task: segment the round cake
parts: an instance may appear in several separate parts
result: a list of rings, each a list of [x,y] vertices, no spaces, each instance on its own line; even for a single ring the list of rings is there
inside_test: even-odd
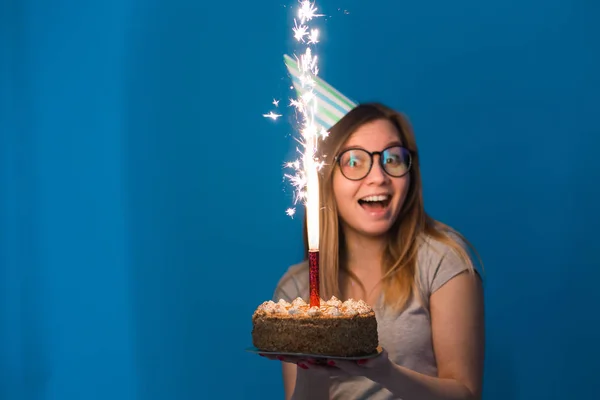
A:
[[[255,311],[252,318],[253,328],[252,333],[253,345],[258,349],[266,352],[297,353],[344,357],[355,357],[371,355],[377,351],[378,343],[377,323],[373,309],[365,301],[349,299],[343,302],[333,297],[328,301],[321,300],[320,307],[311,307],[301,298],[297,298],[290,303],[282,299],[278,303],[267,301],[261,304]]]

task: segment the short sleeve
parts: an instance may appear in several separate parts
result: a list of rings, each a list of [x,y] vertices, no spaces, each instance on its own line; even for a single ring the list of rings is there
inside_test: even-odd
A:
[[[464,260],[458,252],[452,247],[428,236],[419,249],[418,261],[421,281],[421,289],[426,298],[430,296],[457,275],[470,270],[470,266],[468,260]],[[457,239],[462,246],[463,244],[461,240]]]
[[[429,287],[430,287],[430,294],[432,294],[453,278],[461,273],[469,270],[469,266],[467,264],[456,252],[451,249],[447,249],[440,259],[433,271]]]
[[[303,298],[306,301],[308,301],[308,265],[306,262],[291,266],[279,281],[274,292],[272,300],[277,303],[281,299],[290,302],[299,297]]]

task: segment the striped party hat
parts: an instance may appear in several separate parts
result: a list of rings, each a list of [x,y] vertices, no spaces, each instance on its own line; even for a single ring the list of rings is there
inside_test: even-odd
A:
[[[320,128],[328,130],[358,104],[345,96],[319,77],[315,77],[314,95],[318,98],[316,111],[314,116],[316,125]],[[302,84],[300,80],[302,73],[299,68],[296,60],[287,55],[284,55],[284,61],[292,79],[293,84],[298,96],[304,95]]]

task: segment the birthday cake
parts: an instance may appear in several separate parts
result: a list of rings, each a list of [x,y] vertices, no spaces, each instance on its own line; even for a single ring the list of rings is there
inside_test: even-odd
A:
[[[268,301],[261,304],[255,311],[252,318],[253,327],[252,334],[253,345],[258,349],[266,352],[297,353],[343,357],[351,357],[371,355],[377,351],[378,343],[377,323],[374,312],[370,306],[363,301],[350,299],[343,302],[334,297],[327,301],[321,300],[320,306],[311,307],[301,298],[297,298],[290,303],[282,299],[278,302]]]

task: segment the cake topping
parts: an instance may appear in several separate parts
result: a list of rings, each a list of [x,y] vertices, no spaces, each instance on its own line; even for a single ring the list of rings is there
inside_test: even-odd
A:
[[[267,313],[271,313],[274,312],[276,305],[272,300],[271,300],[263,302],[258,308],[257,311],[263,311]]]
[[[289,303],[283,299],[280,299],[278,303],[277,304],[287,308],[288,307],[290,307],[290,303]]]
[[[304,312],[301,308],[297,307],[292,307],[288,310],[288,314],[293,315],[298,314],[302,314]]]
[[[298,297],[290,303],[283,299],[281,299],[276,303],[271,300],[263,302],[256,310],[256,314],[276,314],[299,315],[317,316],[322,315],[335,317],[340,316],[353,316],[371,313],[373,310],[367,303],[362,300],[349,299],[343,302],[332,295],[330,300],[326,301],[322,299],[319,307],[310,307],[302,297]]]
[[[332,296],[330,300],[325,303],[329,306],[337,307],[337,308],[341,307],[343,303],[338,299],[334,296]]]
[[[359,314],[364,314],[368,313],[372,311],[371,307],[365,302],[363,300],[359,300],[357,301],[353,299],[349,299],[343,303],[343,305],[349,312],[349,310],[353,310],[357,312]]]
[[[330,306],[332,307],[328,307],[328,309],[324,312],[328,315],[333,316],[339,316],[343,315],[341,311],[336,307],[334,306]]]
[[[321,314],[322,312],[319,307],[313,306],[307,312],[308,315],[311,316],[317,316]]]
[[[292,301],[291,306],[294,307],[306,306],[307,305],[305,301],[302,298],[298,297],[296,299]]]
[[[278,304],[275,305],[274,313],[279,313],[283,314],[288,312],[288,311],[287,307],[283,306],[283,305],[278,303]]]
[[[358,312],[356,310],[352,309],[346,309],[345,314],[349,316],[354,316],[358,315]]]

